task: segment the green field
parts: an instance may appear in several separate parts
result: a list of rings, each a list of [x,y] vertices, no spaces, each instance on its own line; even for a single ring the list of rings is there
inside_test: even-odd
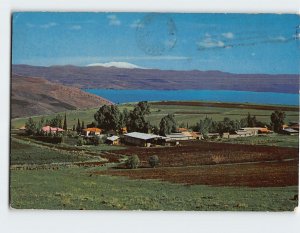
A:
[[[238,144],[259,145],[275,146],[284,147],[289,147],[298,148],[299,146],[299,136],[297,135],[292,135],[294,136],[289,135],[285,135],[279,134],[274,133],[274,134],[256,136],[248,137],[243,137],[231,139],[223,139],[220,141],[225,142]]]
[[[122,177],[100,176],[90,176],[87,169],[80,168],[74,169],[67,169],[60,170],[11,171],[11,204],[12,208],[39,209],[88,209],[105,210],[109,209],[124,210],[211,210],[231,210],[248,211],[252,210],[261,211],[292,211],[297,202],[292,200],[298,189],[297,187],[254,188],[238,187],[213,187],[201,185],[188,186],[157,181],[149,180],[132,180]]]
[[[220,121],[225,117],[235,120],[235,119],[239,120],[246,117],[248,113],[256,116],[257,120],[268,123],[270,123],[270,116],[273,111],[267,110],[246,109],[234,108],[207,107],[203,106],[194,106],[160,105],[151,105],[151,114],[147,117],[150,122],[154,125],[158,125],[162,117],[168,114],[174,114],[178,124],[182,123],[187,124],[190,126],[194,125],[202,119],[206,117],[211,117],[213,120]],[[95,109],[81,110],[74,110],[66,112],[67,117],[68,121],[68,125],[70,128],[75,124],[76,126],[78,118],[86,124],[90,123],[94,120],[93,116],[99,108],[93,108]],[[19,128],[25,125],[27,118],[15,118],[17,119],[12,119],[11,124],[11,128]],[[292,111],[286,111],[286,122],[293,121],[298,121],[299,116],[298,112]],[[133,104],[124,104],[119,106],[121,112],[125,107],[129,110],[133,109]],[[45,119],[49,118],[53,118],[56,114],[52,114],[44,117]],[[42,117],[40,116],[33,117],[33,119],[37,121]],[[61,115],[66,114],[63,112]]]

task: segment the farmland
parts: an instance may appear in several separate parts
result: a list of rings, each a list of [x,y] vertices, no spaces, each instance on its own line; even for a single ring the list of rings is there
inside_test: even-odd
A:
[[[204,119],[206,116],[217,121],[223,120],[224,117],[229,117],[230,119],[237,120],[247,116],[248,113],[255,115],[258,120],[264,122],[269,123],[271,113],[276,109],[284,109],[286,116],[286,121],[298,121],[299,116],[297,107],[293,106],[288,107],[286,106],[275,106],[253,105],[245,104],[241,105],[237,104],[222,104],[203,102],[190,102],[183,104],[185,102],[158,102],[156,103],[152,103],[151,110],[151,114],[146,118],[154,125],[158,125],[162,117],[170,113],[175,115],[178,124],[182,123],[190,125],[190,126],[196,124],[200,119]],[[77,123],[78,118],[86,123],[94,121],[93,117],[98,108],[91,108],[93,109],[79,110],[71,110],[66,112],[69,124],[70,127]],[[18,128],[24,125],[27,119],[28,118],[16,118],[12,120],[12,128]],[[118,106],[121,111],[126,108],[129,110],[133,109],[133,104],[124,104]],[[52,114],[45,116],[45,119],[52,118],[57,114]],[[40,120],[41,116],[32,116],[35,121]],[[64,111],[60,114],[63,115]]]
[[[298,166],[299,160],[298,149],[299,137],[295,136],[277,134],[230,139],[212,139],[208,141],[201,141],[197,140],[181,142],[179,146],[159,146],[146,148],[124,145],[109,145],[105,144],[76,146],[76,144],[66,142],[55,144],[39,141],[32,137],[18,135],[16,129],[24,125],[27,118],[12,119],[11,150],[10,160],[11,164],[11,204],[12,208],[45,209],[95,209],[102,210],[111,209],[134,210],[138,209],[147,210],[192,210],[291,211],[297,206],[298,182]],[[207,117],[220,122],[225,117],[236,120],[246,117],[249,113],[256,116],[257,120],[269,123],[271,113],[278,108],[286,112],[286,122],[293,121],[298,121],[298,108],[294,106],[270,106],[243,104],[196,102],[158,102],[151,105],[151,114],[146,118],[154,125],[158,125],[161,118],[169,113],[174,114],[178,124],[183,123],[190,126]],[[77,123],[78,118],[86,123],[92,122],[94,113],[99,109],[95,108],[83,110],[72,110],[66,112],[69,127]],[[136,169],[127,169],[125,162],[128,157],[135,154],[140,158],[140,166]],[[151,155],[158,155],[159,163],[157,167],[151,169],[148,160]],[[130,111],[134,105],[130,103],[118,106],[121,111],[126,108]],[[38,121],[43,116],[34,116],[33,120]],[[51,114],[43,117],[52,118],[57,114]]]
[[[19,164],[22,169],[11,169],[11,204],[12,208],[59,209],[118,209],[129,210],[133,209],[154,210],[266,210],[274,211],[293,210],[297,203],[294,197],[298,189],[298,150],[293,148],[243,145],[212,142],[187,142],[178,147],[159,148],[113,147],[106,151],[107,146],[100,145],[98,150],[93,151],[96,147],[84,146],[80,148],[63,145],[56,146],[31,140],[26,140],[13,137],[12,142],[11,160],[14,165]],[[137,154],[142,162],[139,169],[130,170],[123,167],[124,157],[133,153]],[[159,155],[160,163],[157,168],[150,168],[147,161],[148,157],[154,154]],[[55,165],[56,169],[52,167],[53,163],[62,161],[64,160],[74,165],[69,167]],[[48,167],[28,167],[31,163],[48,164]]]

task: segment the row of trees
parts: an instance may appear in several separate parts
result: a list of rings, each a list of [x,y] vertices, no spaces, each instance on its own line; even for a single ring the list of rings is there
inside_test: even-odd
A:
[[[135,131],[140,132],[151,132],[157,134],[164,135],[176,132],[178,126],[174,116],[175,115],[169,114],[162,118],[159,124],[159,128],[150,124],[150,122],[146,120],[146,116],[151,113],[149,104],[145,101],[144,101],[137,104],[131,112],[124,108],[123,112],[120,112],[117,106],[113,105],[108,106],[104,105],[95,113],[94,118],[96,121],[97,126],[105,130],[114,130],[119,131],[122,127],[126,127],[129,132]],[[229,132],[231,133],[243,127],[264,127],[266,126],[276,132],[280,132],[284,123],[285,113],[280,111],[276,111],[271,114],[271,123],[269,124],[257,120],[256,117],[248,113],[247,117],[237,120],[232,120],[226,116],[222,121],[215,121],[207,117],[204,119],[199,121],[196,125],[191,127],[195,131],[199,132],[205,135],[208,133],[218,133],[221,135],[225,132]],[[184,123],[181,127],[185,127]]]
[[[133,110],[129,111],[125,109],[121,112],[117,105],[102,105],[94,115],[95,122],[91,123],[86,127],[98,127],[106,131],[113,130],[120,133],[122,128],[126,127],[129,132],[137,131],[146,133],[151,132],[155,134],[159,134],[164,136],[171,133],[176,132],[178,125],[173,114],[169,114],[163,117],[160,122],[158,127],[150,124],[150,122],[145,118],[151,113],[150,106],[147,101],[143,101],[134,106]],[[208,133],[218,133],[221,135],[225,132],[229,132],[231,133],[243,127],[262,127],[266,126],[276,132],[280,132],[286,116],[284,112],[280,111],[276,111],[271,114],[271,123],[269,124],[257,120],[256,117],[248,113],[247,117],[239,120],[232,120],[226,116],[222,121],[215,121],[207,117],[204,119],[199,121],[195,126],[191,126],[190,128],[204,135]],[[63,117],[59,114],[51,119],[45,119],[43,116],[38,122],[34,122],[30,117],[25,125],[26,131],[28,135],[37,134],[42,134],[42,127],[46,125],[53,127],[58,127],[67,130],[67,120],[66,113]],[[85,122],[78,119],[77,125],[73,125],[73,131],[77,131],[79,134],[85,127]],[[185,127],[185,123],[181,123],[180,127]],[[186,127],[189,128],[188,124]]]

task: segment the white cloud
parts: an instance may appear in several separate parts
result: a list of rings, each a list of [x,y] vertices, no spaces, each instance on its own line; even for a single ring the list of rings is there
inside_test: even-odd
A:
[[[203,49],[210,48],[221,48],[226,47],[223,41],[219,40],[212,39],[211,37],[207,37],[202,40],[197,42],[196,43],[198,47]]]
[[[109,21],[109,25],[112,26],[117,26],[121,25],[121,21],[118,19],[116,15],[108,15],[107,18]]]
[[[271,38],[272,41],[285,42],[287,39],[283,36],[278,36]]]
[[[80,30],[83,28],[79,25],[74,25],[69,28],[72,30]]]
[[[225,32],[227,33],[222,33],[222,36],[227,39],[231,39],[234,38],[234,34],[231,32]]]
[[[56,24],[58,23],[52,22],[38,26],[41,28],[47,29],[58,25]]]

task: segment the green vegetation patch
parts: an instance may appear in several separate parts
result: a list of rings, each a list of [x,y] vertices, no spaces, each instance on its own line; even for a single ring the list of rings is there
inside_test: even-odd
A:
[[[50,163],[69,162],[74,162],[85,161],[90,159],[89,157],[77,154],[67,153],[63,151],[54,150],[49,148],[44,147],[40,147],[30,142],[24,142],[12,139],[11,144],[11,152],[10,157],[11,165],[20,164],[46,164]]]
[[[223,142],[227,142],[237,144],[260,145],[276,146],[283,147],[289,147],[298,148],[299,146],[299,136],[297,135],[285,135],[279,134],[273,133],[275,134],[257,136],[247,137],[243,137],[231,139],[222,139]]]
[[[292,211],[298,202],[293,199],[298,190],[297,186],[287,187],[264,188],[228,187],[215,187],[199,185],[191,186],[151,180],[130,180],[124,177],[114,177],[108,176],[92,175],[82,168],[70,168],[59,170],[40,170],[22,171],[24,170],[11,171],[11,205],[13,208],[36,209],[89,209],[104,210],[108,209],[127,210],[209,210],[221,210],[260,211]]]

